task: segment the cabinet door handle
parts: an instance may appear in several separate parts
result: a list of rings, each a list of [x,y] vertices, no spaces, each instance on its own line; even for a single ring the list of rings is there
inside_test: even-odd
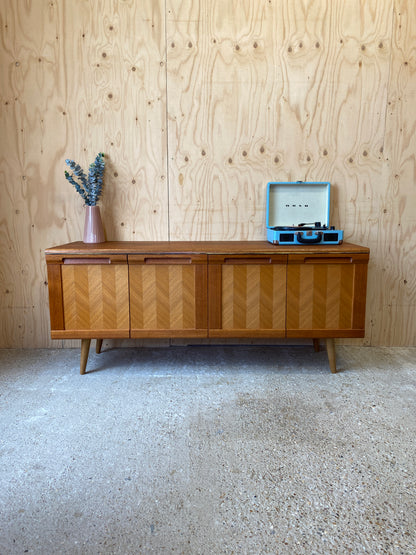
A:
[[[288,261],[289,264],[367,264],[369,259],[368,253],[352,253],[338,254],[334,253],[311,255],[303,253],[305,254],[289,254]]]
[[[306,264],[351,264],[353,261],[352,257],[321,257],[323,258],[315,257],[305,257],[303,262]]]
[[[224,260],[224,264],[239,265],[251,265],[255,264],[259,265],[270,264],[272,263],[272,259],[270,257],[248,258],[237,258],[233,257],[235,258],[225,258]]]
[[[63,260],[63,264],[80,265],[98,265],[111,264],[111,259],[109,258],[64,258]]]
[[[144,257],[144,264],[159,265],[179,265],[192,264],[192,259],[188,257],[183,257],[179,258],[173,257]]]

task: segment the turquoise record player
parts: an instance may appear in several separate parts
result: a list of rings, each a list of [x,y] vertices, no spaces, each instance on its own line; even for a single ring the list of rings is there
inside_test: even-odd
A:
[[[267,186],[267,203],[266,214],[267,240],[271,243],[278,245],[333,244],[341,244],[343,240],[343,231],[329,225],[330,205],[330,182],[298,182],[269,182]]]

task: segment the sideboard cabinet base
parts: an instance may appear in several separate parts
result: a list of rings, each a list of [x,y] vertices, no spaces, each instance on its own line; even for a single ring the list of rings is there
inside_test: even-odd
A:
[[[91,339],[81,339],[80,375],[85,375],[87,365]],[[329,366],[331,373],[337,373],[336,364],[336,359],[335,346],[334,339],[330,338],[326,338],[327,354],[328,358]],[[96,353],[101,354],[102,339],[96,339]],[[313,339],[313,344],[315,352],[319,352],[320,349],[319,344],[319,339]]]
[[[46,250],[51,331],[51,339],[81,339],[80,373],[85,374],[91,339],[96,339],[96,352],[100,354],[103,339],[243,338],[310,338],[316,351],[320,350],[319,340],[325,340],[331,372],[336,373],[335,338],[364,338],[367,273],[369,248],[345,243],[338,245],[273,245],[266,241],[231,241],[191,242],[105,242],[97,244],[78,242],[51,248]]]

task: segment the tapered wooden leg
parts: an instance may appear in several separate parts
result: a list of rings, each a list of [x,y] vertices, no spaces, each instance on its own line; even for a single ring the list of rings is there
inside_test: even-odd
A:
[[[100,354],[103,341],[103,339],[97,339],[96,342],[96,353],[99,354]]]
[[[315,352],[319,352],[320,350],[320,343],[319,339],[314,338],[313,341],[314,350]]]
[[[81,339],[81,351],[80,370],[80,374],[84,376],[85,372],[87,364],[89,351],[91,340],[92,339]]]
[[[327,352],[330,369],[332,373],[336,373],[337,372],[336,367],[336,359],[335,346],[334,339],[332,338],[327,338],[326,341]]]

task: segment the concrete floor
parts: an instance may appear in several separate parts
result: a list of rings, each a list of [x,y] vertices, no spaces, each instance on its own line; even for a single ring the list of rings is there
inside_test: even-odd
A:
[[[143,553],[240,554],[416,554],[416,348],[338,347],[338,374],[331,376],[325,352],[314,353],[312,347],[213,346],[160,349],[114,349],[90,356],[87,375],[80,376],[78,350],[0,350],[0,554],[139,554]]]

